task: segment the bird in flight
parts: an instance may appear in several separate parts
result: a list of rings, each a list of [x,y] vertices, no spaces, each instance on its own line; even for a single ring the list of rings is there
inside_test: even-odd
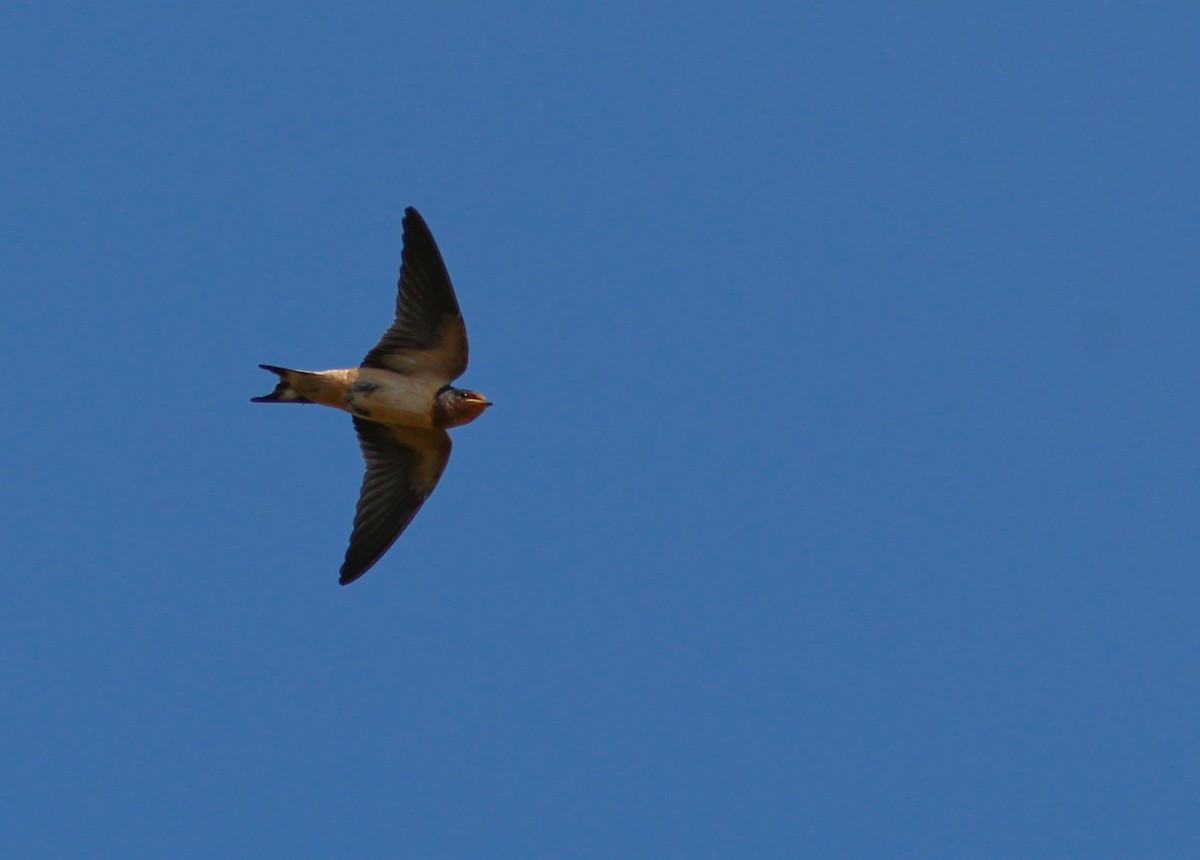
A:
[[[447,428],[470,423],[492,404],[479,392],[456,388],[451,385],[468,368],[467,332],[450,279],[429,227],[415,209],[407,207],[403,221],[403,248],[394,322],[357,368],[308,372],[260,364],[280,378],[272,392],[251,401],[273,403],[318,403],[351,413],[366,467],[349,544],[340,573],[340,585],[351,583],[370,569],[400,536],[435,487],[449,459],[451,443]]]

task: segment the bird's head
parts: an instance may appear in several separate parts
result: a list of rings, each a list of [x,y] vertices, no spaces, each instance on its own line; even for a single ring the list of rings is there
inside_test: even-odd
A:
[[[466,424],[474,420],[488,407],[492,405],[485,396],[478,392],[446,386],[438,392],[434,402],[433,419],[435,426],[444,427],[452,427]]]

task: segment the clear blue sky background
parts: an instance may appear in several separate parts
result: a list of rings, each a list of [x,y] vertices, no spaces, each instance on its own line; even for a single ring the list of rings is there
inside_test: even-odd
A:
[[[836,858],[1198,857],[1198,473],[1200,12],[1194,4],[696,3],[674,4],[141,4],[9,4],[0,15],[4,422],[0,854],[5,857]],[[327,409],[250,405],[273,382],[257,362],[319,368],[356,363],[390,322],[403,206],[418,206],[442,246],[471,332],[472,366],[463,380],[498,404],[457,434],[455,454],[438,491],[381,565],[348,589],[335,584],[362,472],[349,418]]]

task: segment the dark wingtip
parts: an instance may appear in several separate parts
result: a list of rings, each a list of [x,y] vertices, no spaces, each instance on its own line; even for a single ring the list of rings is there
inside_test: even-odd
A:
[[[379,561],[383,553],[373,559],[365,561],[361,558],[351,559],[348,553],[339,570],[339,585],[347,585],[357,580],[369,571]],[[356,423],[361,420],[356,418]]]
[[[419,212],[415,208],[410,206],[405,209],[405,213],[402,222],[403,226],[407,228],[411,225],[417,225],[428,233],[429,229],[425,221]]]
[[[348,551],[339,570],[339,585],[347,585],[353,582],[359,578],[369,569],[370,565],[363,565],[361,561],[353,562]],[[355,419],[356,424],[360,419]]]

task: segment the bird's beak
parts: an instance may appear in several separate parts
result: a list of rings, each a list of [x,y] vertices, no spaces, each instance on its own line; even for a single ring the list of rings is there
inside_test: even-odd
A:
[[[472,395],[468,400],[468,402],[481,405],[487,407],[488,407],[494,404],[492,402],[481,396],[477,395]]]

